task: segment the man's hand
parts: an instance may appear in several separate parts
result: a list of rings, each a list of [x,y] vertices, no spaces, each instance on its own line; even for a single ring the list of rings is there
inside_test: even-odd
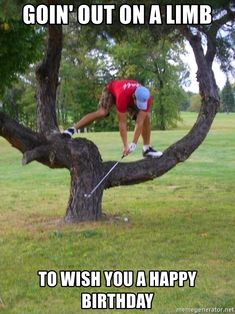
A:
[[[124,146],[123,151],[123,155],[126,156],[129,154],[129,146]]]

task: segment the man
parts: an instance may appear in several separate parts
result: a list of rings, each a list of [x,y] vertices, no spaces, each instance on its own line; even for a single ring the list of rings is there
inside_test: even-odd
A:
[[[137,82],[133,80],[116,80],[111,82],[103,89],[102,93],[97,111],[89,113],[85,116],[71,128],[64,131],[64,134],[67,134],[71,136],[78,131],[78,129],[82,128],[93,122],[95,120],[108,116],[113,105],[116,105],[117,115],[118,115],[120,135],[123,143],[123,155],[127,156],[127,155],[135,150],[140,135],[142,135],[143,141],[143,157],[162,157],[162,152],[154,150],[150,145],[150,135],[151,131],[150,114],[150,108],[152,104],[152,98],[148,89]],[[128,145],[127,132],[127,112],[136,122],[132,143]]]

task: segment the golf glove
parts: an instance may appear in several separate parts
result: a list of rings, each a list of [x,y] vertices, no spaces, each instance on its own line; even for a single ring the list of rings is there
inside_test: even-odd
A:
[[[135,150],[137,145],[135,143],[131,143],[130,145],[129,143],[129,151],[130,153],[134,151]]]

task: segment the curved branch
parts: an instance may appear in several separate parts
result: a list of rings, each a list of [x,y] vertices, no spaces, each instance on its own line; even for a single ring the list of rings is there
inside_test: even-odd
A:
[[[160,159],[147,159],[129,163],[121,163],[110,175],[105,184],[106,189],[116,186],[123,185],[130,185],[154,179],[163,175],[179,163],[184,161],[190,157],[190,156],[204,140],[208,133],[217,111],[219,104],[218,100],[213,98],[208,98],[202,100],[202,107],[197,120],[195,124],[188,134],[183,138],[169,147]],[[104,165],[104,172],[107,172],[113,164],[113,162],[106,162]]]

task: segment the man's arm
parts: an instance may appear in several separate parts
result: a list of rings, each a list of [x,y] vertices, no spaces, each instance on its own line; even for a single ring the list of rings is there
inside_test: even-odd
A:
[[[118,112],[119,126],[120,135],[124,146],[123,153],[124,155],[128,155],[130,153],[130,149],[128,144],[127,133],[127,113],[122,113]],[[149,112],[139,111],[136,122],[133,139],[132,144],[134,144],[136,145],[140,136],[142,132],[144,122]]]

